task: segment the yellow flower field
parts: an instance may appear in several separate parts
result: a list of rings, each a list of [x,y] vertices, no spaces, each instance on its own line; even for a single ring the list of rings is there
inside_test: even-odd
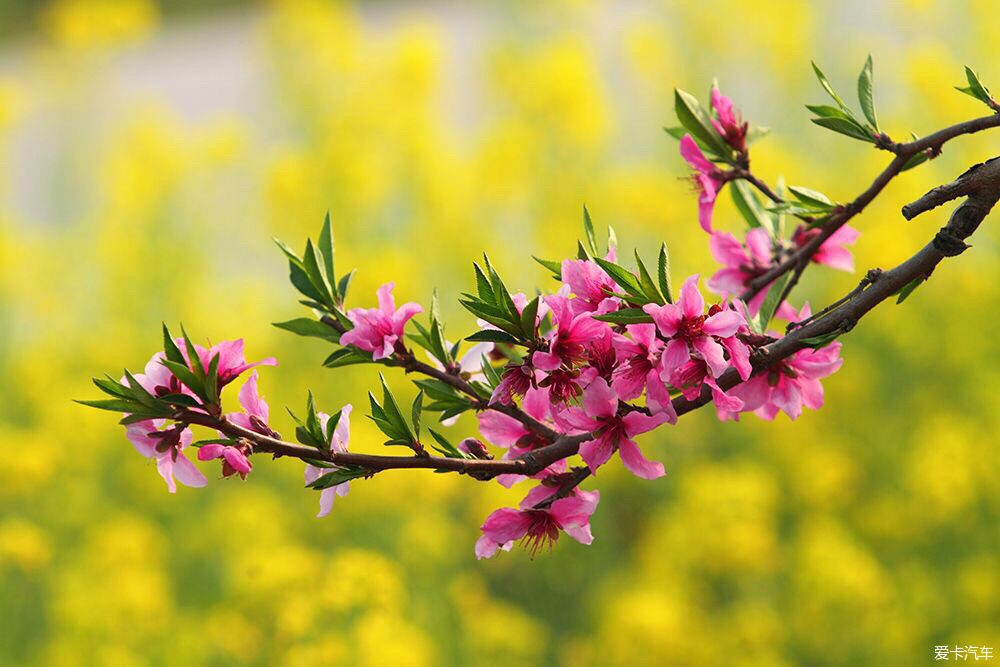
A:
[[[213,55],[236,49],[257,83],[226,109],[196,115],[198,57],[183,58],[199,17],[167,18],[153,0],[60,0],[43,9],[0,63],[0,411],[0,665],[220,665],[505,666],[514,665],[921,665],[933,660],[935,645],[1000,646],[1000,339],[992,329],[1000,301],[1000,221],[994,212],[966,254],[947,262],[900,307],[888,301],[843,338],[844,368],[826,383],[826,407],[795,420],[720,422],[707,408],[640,441],[668,476],[644,483],[615,465],[602,468],[592,547],[565,540],[533,560],[523,549],[478,562],[472,550],[483,518],[521,492],[456,476],[393,470],[356,483],[328,517],[317,520],[318,493],[304,488],[300,462],[260,460],[248,480],[219,479],[216,466],[202,465],[210,485],[168,494],[153,465],[135,453],[113,416],[71,402],[96,395],[91,376],[140,369],[161,343],[160,324],[183,325],[200,342],[246,337],[249,359],[275,355],[281,366],[259,372],[277,431],[293,431],[284,406],[300,412],[309,388],[327,412],[354,403],[352,450],[383,453],[382,436],[364,415],[378,368],[322,369],[329,345],[277,330],[270,323],[304,315],[272,236],[299,248],[331,211],[340,267],[358,267],[348,305],[371,307],[377,286],[394,279],[398,301],[428,302],[436,286],[451,340],[472,333],[476,322],[455,300],[475,282],[471,264],[485,252],[516,291],[555,286],[531,255],[556,259],[574,254],[585,202],[599,228],[613,225],[626,258],[635,246],[649,263],[662,239],[670,245],[674,278],[715,271],[675,140],[660,129],[673,123],[673,86],[705,96],[715,75],[749,121],[773,128],[752,150],[754,172],[850,201],[884,167],[887,155],[812,125],[802,104],[823,102],[808,62],[814,58],[846,90],[870,50],[882,124],[898,141],[984,114],[982,106],[955,91],[968,64],[999,89],[1000,16],[991,2],[653,2],[339,3],[287,0],[240,5],[205,19],[223,40]],[[866,268],[893,266],[926,242],[946,218],[941,210],[904,222],[899,207],[998,151],[995,132],[951,141],[939,158],[901,176],[857,221],[856,276],[813,266],[799,291],[817,308],[852,288]],[[162,65],[176,56],[186,65],[172,74],[190,107],[164,99],[159,81],[122,64]],[[743,225],[726,195],[716,211],[716,225],[736,233]],[[416,392],[401,372],[386,375],[403,400]],[[451,429],[459,437],[471,434],[476,421],[467,414]]]

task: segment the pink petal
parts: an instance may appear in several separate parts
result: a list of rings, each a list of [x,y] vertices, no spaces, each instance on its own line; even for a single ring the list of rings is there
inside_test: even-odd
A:
[[[670,372],[683,365],[690,359],[690,354],[687,343],[683,340],[679,339],[672,339],[667,345],[661,358],[661,366],[663,371]]]
[[[632,437],[653,430],[668,421],[668,417],[661,412],[648,415],[641,412],[630,412],[622,418],[627,436]]]
[[[633,440],[624,440],[619,447],[619,454],[625,467],[636,476],[641,478],[650,480],[658,478],[664,475],[665,471],[662,463],[649,461],[642,454],[639,448]]]
[[[719,377],[728,368],[728,364],[725,359],[723,347],[708,336],[701,336],[692,342],[692,345],[706,363],[714,377]]]
[[[752,257],[761,265],[767,266],[773,262],[773,246],[771,238],[767,230],[762,227],[756,227],[748,231],[746,238],[746,245]]]
[[[198,451],[197,458],[202,461],[208,461],[222,457],[225,446],[221,444],[214,443],[202,446]]]
[[[594,418],[611,417],[617,412],[618,402],[618,396],[603,378],[597,378],[584,390],[583,401],[584,409],[587,415]]]
[[[734,310],[723,310],[707,318],[703,325],[703,331],[707,334],[714,336],[725,337],[733,336],[745,322],[741,316]]]
[[[712,256],[716,261],[724,266],[731,267],[736,267],[752,263],[749,257],[741,244],[734,235],[724,232],[713,232],[710,237],[709,246]]]
[[[545,371],[553,371],[558,369],[562,365],[562,361],[557,355],[547,352],[537,351],[532,354],[531,363],[537,369]]]
[[[583,443],[580,447],[579,452],[581,456],[593,473],[596,473],[597,468],[607,462],[610,458],[614,450],[614,446],[609,436],[605,435],[601,435],[594,439]]]
[[[675,335],[681,322],[681,312],[679,307],[674,304],[666,304],[662,306],[654,304],[647,304],[643,306],[643,311],[652,317],[660,333],[667,337]]]
[[[485,439],[492,444],[499,447],[509,447],[515,445],[518,440],[529,433],[523,424],[512,417],[494,410],[487,410],[478,414],[479,430]]]
[[[689,165],[697,171],[703,173],[710,173],[715,169],[710,161],[705,158],[701,150],[690,134],[686,134],[680,141],[679,148],[681,156],[687,161]]]
[[[178,454],[176,461],[173,462],[173,468],[172,472],[176,479],[186,486],[196,488],[207,486],[207,480],[203,474],[199,471],[195,465],[182,454]]]
[[[377,289],[378,310],[380,315],[387,318],[391,317],[395,311],[395,306],[393,292],[395,286],[395,282],[390,282],[383,285]]]
[[[659,373],[655,368],[648,372],[646,379],[646,393],[647,405],[652,412],[656,414],[663,415],[665,422],[673,424],[677,423],[677,415],[668,390],[663,382],[660,378]]]
[[[701,316],[704,312],[704,301],[697,286],[699,275],[695,274],[686,279],[681,288],[679,298],[677,302],[683,315],[688,318],[696,318]]]
[[[518,540],[526,535],[532,520],[528,514],[509,508],[501,508],[492,513],[485,521],[481,528],[485,535],[497,543],[502,544]]]

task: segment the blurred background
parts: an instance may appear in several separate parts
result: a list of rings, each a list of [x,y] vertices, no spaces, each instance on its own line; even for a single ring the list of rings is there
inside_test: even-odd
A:
[[[302,488],[301,464],[260,462],[249,480],[219,480],[169,496],[153,466],[136,454],[113,417],[69,402],[98,395],[89,377],[142,366],[160,344],[159,323],[183,324],[201,342],[245,336],[252,360],[275,354],[282,365],[260,375],[276,429],[291,432],[284,405],[300,411],[309,388],[328,412],[354,402],[352,449],[379,453],[382,439],[363,415],[377,369],[324,370],[325,344],[278,331],[269,323],[303,315],[273,235],[299,248],[331,210],[339,267],[358,267],[349,306],[371,306],[376,286],[395,279],[397,299],[427,302],[436,285],[453,341],[475,327],[455,299],[472,281],[471,263],[485,250],[513,289],[555,286],[528,255],[557,258],[573,253],[585,202],[599,227],[614,225],[625,257],[636,246],[649,262],[662,238],[670,244],[675,276],[714,271],[675,141],[666,136],[675,85],[705,96],[714,75],[750,121],[775,130],[751,150],[755,172],[851,200],[882,169],[887,156],[810,124],[803,103],[827,103],[808,66],[814,58],[848,98],[867,52],[874,53],[879,119],[898,141],[985,113],[985,107],[953,90],[968,63],[999,89],[1000,16],[992,3],[913,0],[803,2],[380,2],[135,0],[0,0],[0,654],[2,665],[754,665],[913,665],[930,663],[936,645],[1000,646],[1000,450],[997,446],[1000,342],[990,322],[1000,305],[997,213],[961,259],[948,262],[901,307],[886,303],[843,339],[845,365],[827,385],[827,407],[796,421],[721,423],[705,409],[641,441],[669,475],[646,484],[613,465],[602,471],[593,547],[566,540],[532,562],[522,549],[477,563],[472,550],[483,517],[523,493],[448,475],[388,473],[355,485],[327,519],[315,519],[319,494]],[[936,160],[902,176],[858,220],[857,267],[892,266],[924,244],[948,213],[938,210],[907,224],[897,213],[901,205],[997,152],[996,132],[954,140]],[[859,278],[816,267],[799,292],[817,306],[850,289]],[[715,217],[718,227],[740,233],[740,221],[725,196]],[[413,395],[407,378],[390,374],[396,392]],[[459,438],[475,426],[468,415],[450,432]]]

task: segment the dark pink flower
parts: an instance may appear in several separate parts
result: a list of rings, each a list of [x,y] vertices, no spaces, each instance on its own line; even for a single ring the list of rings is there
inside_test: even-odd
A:
[[[754,411],[760,418],[771,420],[782,410],[793,420],[801,415],[803,407],[818,409],[823,405],[824,393],[820,380],[838,371],[844,361],[840,358],[841,345],[838,341],[817,350],[808,348],[800,350],[789,357],[773,364],[742,384],[733,388],[730,392],[744,403],[742,412]],[[812,313],[806,303],[793,321],[799,321],[808,317]]]
[[[533,386],[535,373],[529,364],[517,364],[511,363],[506,366],[502,372],[501,379],[490,398],[490,403],[498,403],[504,405],[509,405],[514,401],[515,397],[522,396]]]
[[[737,412],[744,407],[742,400],[736,396],[734,391],[728,394],[719,387],[714,378],[708,371],[706,363],[700,359],[693,359],[665,374],[665,379],[689,401],[698,398],[704,385],[710,386],[713,400],[720,418],[724,418],[730,414]]]
[[[517,458],[533,450],[550,444],[547,440],[535,432],[528,429],[521,421],[495,410],[486,410],[477,415],[480,433],[487,442],[507,450],[503,458],[507,460]],[[563,430],[550,420],[551,410],[549,389],[543,388],[531,388],[526,392],[522,405],[524,412],[536,420],[546,424],[558,431]],[[567,465],[564,459],[551,465],[536,476],[540,478],[563,472]],[[508,488],[527,477],[523,475],[505,474],[496,478],[499,483]]]
[[[811,261],[829,266],[833,268],[849,272],[854,272],[854,261],[850,250],[845,246],[854,244],[860,236],[860,232],[848,225],[843,225],[821,244],[816,253],[812,256]],[[792,236],[792,241],[798,248],[805,245],[820,233],[819,228],[808,229],[804,226],[799,226]]]
[[[403,338],[404,327],[410,318],[423,311],[421,306],[412,302],[407,303],[396,309],[392,293],[395,284],[391,282],[384,285],[377,290],[379,307],[375,309],[354,308],[347,311],[347,316],[355,327],[342,335],[339,341],[341,345],[352,345],[372,353],[372,359],[379,360],[393,355],[396,344]]]
[[[573,297],[569,303],[575,314],[586,312],[598,314],[604,314],[616,311],[619,306],[619,301],[609,295],[616,291],[616,285],[609,275],[595,262],[587,260],[563,260],[561,274],[563,282],[567,284]]]
[[[248,457],[250,450],[249,445],[227,445],[215,443],[202,446],[199,450],[198,455],[199,460],[204,461],[223,458],[222,477],[228,477],[234,474],[239,474],[241,478],[245,479],[247,474],[253,469]]]
[[[718,88],[713,87],[711,94],[711,104],[715,111],[717,117],[711,119],[713,126],[726,143],[735,150],[742,153],[746,150],[746,136],[748,124],[742,121],[738,113],[734,111],[732,100],[720,92]]]
[[[192,442],[192,433],[188,428],[179,429],[175,426],[161,431],[166,420],[148,420],[130,424],[126,428],[126,435],[128,439],[142,456],[156,460],[158,472],[165,481],[170,493],[176,493],[175,479],[188,487],[204,487],[207,483],[206,478],[181,451]]]
[[[680,142],[680,153],[694,170],[692,177],[699,192],[699,221],[703,229],[707,232],[712,232],[712,215],[717,194],[726,181],[721,173],[703,154],[691,135],[685,135]]]
[[[763,227],[756,227],[747,232],[745,243],[741,244],[732,234],[721,232],[713,232],[710,239],[710,248],[713,258],[725,267],[715,273],[707,282],[707,288],[719,296],[738,298],[748,286],[749,282],[766,272],[773,264],[773,245],[769,234]],[[769,288],[765,288],[758,293],[748,304],[751,315],[755,315],[759,310]]]
[[[597,378],[585,389],[583,397],[583,408],[568,408],[562,416],[565,421],[581,431],[597,432],[596,438],[581,444],[580,454],[592,472],[608,461],[615,451],[619,452],[623,464],[630,472],[643,479],[655,479],[665,474],[662,464],[646,460],[632,438],[636,435],[647,432],[668,421],[669,417],[661,412],[648,415],[638,411],[633,411],[619,415],[619,398],[603,378]]]
[[[582,544],[589,545],[594,540],[590,528],[590,519],[600,499],[599,491],[588,492],[576,490],[574,494],[554,501],[547,509],[522,509],[502,508],[492,513],[481,527],[483,535],[476,544],[476,555],[479,559],[492,557],[499,549],[509,549],[513,542],[522,540],[534,556],[543,545],[553,546],[563,531]]]
[[[717,305],[712,306],[707,317],[704,312],[704,301],[697,287],[698,274],[688,278],[682,286],[677,303],[664,305],[646,304],[643,310],[652,317],[661,336],[669,341],[661,356],[661,372],[667,374],[680,367],[695,355],[704,360],[714,377],[721,375],[729,366],[724,353],[727,347],[739,351],[740,356],[749,355],[743,343],[734,337],[741,327],[746,327],[745,318],[736,310],[724,310]],[[724,347],[722,340],[732,338]]]
[[[635,324],[626,326],[626,331],[631,337],[616,335],[614,341],[617,355],[621,362],[614,371],[611,384],[614,391],[623,400],[630,400],[641,395],[645,388],[648,408],[655,413],[664,413],[670,423],[675,423],[677,417],[668,391],[660,376],[660,357],[665,344],[656,337],[656,327],[652,324]]]
[[[609,328],[605,323],[592,319],[590,313],[586,312],[575,314],[570,305],[570,301],[567,297],[558,295],[549,295],[545,299],[552,312],[554,327],[547,335],[548,343],[548,351],[534,351],[531,361],[533,367],[543,371],[554,371],[564,364],[571,366],[586,359],[586,344]]]

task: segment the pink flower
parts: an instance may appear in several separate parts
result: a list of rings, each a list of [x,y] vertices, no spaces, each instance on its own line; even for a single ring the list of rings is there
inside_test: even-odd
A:
[[[609,275],[595,262],[587,260],[563,260],[561,271],[562,280],[568,285],[573,296],[570,304],[575,314],[590,312],[597,314],[604,314],[616,311],[619,306],[618,300],[608,295],[616,291],[616,285]]]
[[[669,339],[661,358],[662,373],[668,374],[683,365],[695,354],[706,362],[713,376],[718,377],[730,366],[724,354],[727,347],[738,352],[740,356],[749,356],[749,351],[743,343],[733,337],[746,323],[744,317],[735,310],[724,310],[717,305],[712,306],[707,317],[704,313],[704,301],[697,287],[699,276],[695,275],[688,278],[682,286],[677,303],[664,305],[646,304],[643,309],[646,313],[652,316],[659,332],[664,338]],[[722,340],[732,338],[724,348]]]
[[[726,181],[722,176],[720,171],[705,157],[691,135],[685,135],[680,142],[680,153],[694,170],[692,177],[695,185],[699,192],[699,221],[703,229],[707,232],[712,232],[711,218],[717,194]]]
[[[747,232],[745,244],[741,244],[732,234],[721,232],[712,233],[709,245],[713,258],[725,267],[715,273],[707,283],[707,287],[718,296],[738,298],[748,286],[749,282],[761,275],[773,266],[773,245],[768,233],[763,227],[756,227]],[[765,288],[758,293],[748,304],[750,314],[755,315],[759,310],[769,288]]]
[[[259,365],[276,366],[278,362],[272,357],[253,363],[246,363],[243,338],[229,341],[223,341],[213,346],[203,353],[204,348],[196,347],[206,372],[212,359],[217,354],[219,355],[218,372],[218,384],[220,388],[234,380],[244,372]],[[186,352],[181,346],[182,353]]]
[[[504,405],[510,405],[515,397],[524,395],[533,384],[534,380],[534,371],[529,364],[515,364],[511,363],[506,366],[502,373],[501,380],[491,395],[490,403],[498,403]]]
[[[260,365],[277,366],[277,361],[272,357],[256,362],[246,363],[243,338],[229,341],[223,341],[209,348],[197,344],[193,345],[203,369],[207,371],[213,358],[218,354],[220,359],[217,368],[218,378],[218,385],[220,389],[234,380],[245,371]],[[180,383],[162,363],[165,358],[165,352],[156,352],[145,367],[144,373],[135,375],[136,380],[149,392],[155,396],[169,394],[182,393],[193,396],[192,392]],[[191,364],[184,339],[177,337],[174,341],[190,368]]]
[[[590,519],[600,499],[599,491],[590,492],[577,490],[573,495],[556,500],[546,509],[522,509],[502,508],[492,513],[481,526],[483,535],[476,544],[476,554],[478,559],[491,557],[500,549],[508,550],[514,541],[523,540],[533,557],[543,545],[552,546],[559,538],[560,532],[564,532],[583,544],[589,545],[594,540],[590,528]]]
[[[748,127],[748,124],[742,121],[738,113],[734,111],[732,101],[729,97],[722,95],[718,88],[713,87],[711,94],[711,105],[716,110],[717,118],[711,118],[713,126],[721,137],[725,140],[727,144],[737,151],[742,153],[747,149],[745,140]]]
[[[580,454],[592,472],[608,461],[615,451],[619,452],[623,464],[630,472],[643,479],[655,479],[665,474],[662,464],[645,459],[636,443],[631,439],[636,435],[649,431],[669,420],[668,416],[662,412],[649,415],[636,411],[628,412],[622,416],[618,415],[619,398],[603,378],[598,378],[588,386],[583,395],[583,408],[568,408],[563,416],[565,421],[580,430],[597,432],[596,438],[581,444]]]
[[[377,291],[379,305],[378,309],[353,308],[348,311],[347,316],[355,327],[341,336],[339,343],[344,346],[352,345],[372,353],[372,359],[377,360],[391,356],[398,341],[402,340],[404,327],[410,318],[419,313],[423,312],[422,307],[415,303],[406,303],[397,310],[392,293],[395,283],[391,282],[380,287]]]
[[[352,409],[352,404],[347,404],[342,408],[340,418],[335,428],[329,443],[329,451],[335,453],[347,452],[350,438],[350,423],[349,419]],[[345,497],[349,490],[349,482],[345,482],[322,490],[320,497],[320,510],[316,518],[326,517],[332,509],[336,496]],[[307,464],[305,470],[305,481],[307,485],[314,482],[325,474],[331,472],[332,468],[324,468]],[[325,434],[330,416],[321,412],[317,414]]]
[[[512,459],[517,458],[533,450],[550,444],[545,438],[527,428],[521,421],[495,410],[486,410],[477,415],[481,435],[490,443],[498,447],[507,449],[503,459]],[[540,422],[549,424],[556,430],[561,430],[549,421],[551,411],[549,390],[532,388],[526,392],[522,406],[525,413]],[[564,472],[567,464],[565,458],[552,464],[535,477],[543,478],[551,474]],[[515,474],[503,474],[496,478],[499,483],[508,488],[519,481],[524,480],[526,476]]]
[[[697,398],[701,393],[703,385],[708,385],[711,390],[713,400],[720,418],[724,419],[731,414],[740,411],[744,406],[743,401],[732,393],[728,394],[721,389],[708,371],[706,363],[699,359],[692,359],[670,372],[667,377],[667,381],[689,401]]]
[[[188,428],[180,429],[174,427],[161,431],[166,420],[147,420],[130,424],[126,428],[126,436],[140,454],[147,458],[155,458],[158,471],[165,481],[170,493],[176,493],[175,479],[188,487],[204,487],[207,483],[206,478],[181,451],[192,442],[192,433]]]
[[[665,413],[670,423],[675,423],[677,415],[672,404],[669,392],[660,377],[660,356],[665,345],[656,337],[656,327],[652,324],[635,324],[626,326],[626,330],[632,339],[619,335],[615,336],[614,343],[618,358],[622,360],[615,370],[612,377],[612,388],[621,399],[630,400],[641,395],[645,388],[648,408],[655,413]]]
[[[730,392],[744,403],[742,411],[753,411],[761,418],[771,420],[782,410],[794,421],[802,412],[803,406],[814,410],[823,406],[824,392],[820,380],[838,371],[844,361],[840,358],[841,345],[838,341],[817,350],[807,348],[800,350],[789,357],[773,364],[746,382],[733,388]],[[810,316],[811,312],[807,303],[798,314],[794,321],[800,321]]]
[[[257,378],[257,372],[255,369],[241,388],[238,397],[239,402],[243,408],[244,412],[226,414],[226,419],[240,427],[266,435],[271,435],[275,433],[268,427],[269,406],[258,393]]]
[[[245,479],[247,474],[253,469],[248,457],[251,452],[249,445],[242,444],[238,445],[227,445],[215,443],[202,446],[199,450],[198,455],[199,460],[204,461],[223,459],[222,476],[228,477],[234,474],[239,474],[241,478]]]
[[[811,261],[829,266],[833,268],[849,272],[854,272],[854,263],[852,254],[845,246],[854,244],[860,236],[860,232],[848,225],[843,225],[821,244],[816,253],[812,256]],[[821,232],[818,228],[808,229],[804,226],[798,226],[792,237],[792,242],[798,247],[802,247]]]
[[[603,333],[608,327],[605,323],[592,319],[589,312],[575,314],[570,305],[570,300],[564,296],[550,295],[545,300],[551,309],[555,326],[547,336],[549,345],[548,351],[535,351],[530,362],[535,368],[545,371],[554,371],[564,364],[571,366],[586,358],[586,343]]]

